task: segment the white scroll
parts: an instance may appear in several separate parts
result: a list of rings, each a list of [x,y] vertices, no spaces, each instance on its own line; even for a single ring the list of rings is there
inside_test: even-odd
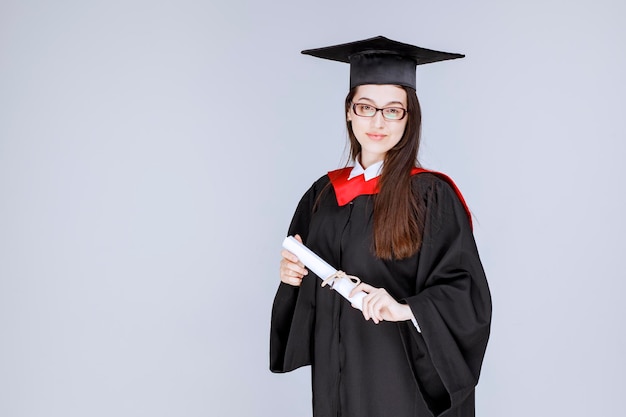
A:
[[[339,272],[307,247],[290,235],[284,239],[282,246],[290,252],[296,255],[301,262],[321,279],[323,280],[336,274]],[[362,300],[367,294],[362,291],[359,292],[352,297],[348,296],[357,284],[346,277],[336,279],[332,282],[331,287],[360,310],[362,309]]]
[[[306,267],[312,271],[323,281],[330,277],[343,272],[337,270],[330,265],[307,247],[290,235],[284,239],[282,246],[291,253],[295,254],[298,258]],[[331,287],[350,302],[355,307],[362,311],[362,302],[367,293],[360,291],[352,297],[348,296],[354,288],[358,284],[352,281],[349,276],[346,276],[332,281]],[[416,320],[410,318],[419,333],[421,330]]]

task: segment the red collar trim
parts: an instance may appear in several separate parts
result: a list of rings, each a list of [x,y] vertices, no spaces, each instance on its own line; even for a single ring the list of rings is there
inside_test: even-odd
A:
[[[378,176],[366,182],[363,174],[357,176],[349,180],[348,179],[353,167],[348,167],[328,172],[328,176],[334,189],[336,196],[338,205],[343,206],[349,203],[357,197],[361,195],[373,195],[378,193]],[[472,218],[471,213],[460,191],[451,178],[444,174],[439,172],[427,170],[422,168],[414,167],[411,171],[411,175],[423,173],[431,173],[443,179],[453,188],[463,205],[468,216],[470,223],[472,223]]]

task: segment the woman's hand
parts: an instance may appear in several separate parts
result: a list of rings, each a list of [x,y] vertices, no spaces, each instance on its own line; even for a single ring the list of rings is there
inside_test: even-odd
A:
[[[282,259],[280,262],[280,277],[282,282],[294,286],[300,286],[303,278],[308,272],[303,263],[299,261],[296,255],[284,249],[281,252]],[[300,236],[296,234],[295,239],[302,243],[302,240]]]
[[[404,304],[399,303],[383,288],[376,288],[370,285],[364,283],[360,283],[350,292],[350,298],[360,291],[363,291],[368,294],[363,298],[362,311],[363,315],[366,320],[372,319],[375,325],[382,321],[403,321],[413,319],[413,314],[409,306]]]

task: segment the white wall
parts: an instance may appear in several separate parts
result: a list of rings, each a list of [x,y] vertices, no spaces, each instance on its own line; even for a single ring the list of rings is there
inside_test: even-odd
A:
[[[312,2],[92,1],[0,2],[0,416],[310,416],[309,370],[274,376],[267,370],[269,314],[276,285],[280,243],[301,193],[324,172],[340,165],[345,143],[342,108],[348,80],[348,66],[300,55],[300,50],[381,35],[435,49],[466,53],[466,59],[424,66],[418,70],[418,90],[424,114],[423,163],[454,176],[476,216],[476,234],[494,299],[494,323],[478,394],[478,416],[615,416],[622,409],[625,363],[623,236],[626,231],[624,100],[626,71],[624,3],[616,1],[439,2],[399,0],[399,12],[378,1],[341,2],[326,0]],[[313,117],[301,109],[318,107]]]

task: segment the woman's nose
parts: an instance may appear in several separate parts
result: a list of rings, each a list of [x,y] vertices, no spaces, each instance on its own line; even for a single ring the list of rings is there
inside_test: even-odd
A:
[[[385,120],[382,113],[382,110],[377,110],[373,117],[372,118],[372,123],[375,127],[379,128],[384,126]]]

